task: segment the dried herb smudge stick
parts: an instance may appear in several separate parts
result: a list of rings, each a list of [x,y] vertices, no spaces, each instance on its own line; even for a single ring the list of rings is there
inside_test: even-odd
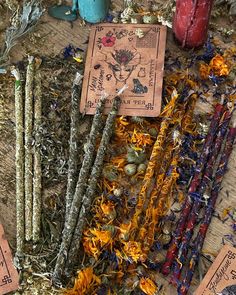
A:
[[[207,159],[217,130],[224,108],[222,104],[216,104],[215,111],[210,125],[209,132],[203,146],[203,151],[197,163],[194,176],[190,184],[189,192],[190,194],[196,191],[201,179],[201,174],[203,169],[206,164],[206,159]],[[187,218],[190,213],[193,203],[192,198],[188,195],[186,198],[182,208],[183,208],[181,216],[179,220],[175,231],[170,245],[166,255],[166,261],[162,268],[162,274],[167,275],[170,273],[173,262],[175,260],[179,245],[180,240],[181,238],[186,224]]]
[[[80,245],[84,228],[86,224],[87,219],[86,219],[90,209],[96,191],[98,180],[101,175],[105,155],[114,130],[114,126],[116,118],[120,105],[120,97],[116,96],[114,100],[112,108],[107,118],[100,145],[98,149],[96,157],[90,177],[88,187],[83,197],[82,205],[79,216],[78,221],[73,238],[68,257],[67,265],[72,266],[77,262]]]
[[[40,239],[40,235],[41,213],[42,193],[41,194],[42,186],[42,174],[41,159],[40,146],[41,138],[41,134],[40,130],[42,121],[42,87],[41,73],[37,68],[35,75],[35,82],[34,105],[34,131],[35,135],[34,152],[34,162],[33,195],[33,241],[36,242]]]
[[[178,97],[177,92],[172,94],[171,102],[167,105],[169,106],[163,111],[165,117],[161,124],[160,131],[153,147],[152,153],[149,161],[148,165],[140,191],[138,197],[137,206],[136,204],[135,212],[131,220],[131,225],[132,223],[131,230],[132,238],[134,238],[139,228],[140,218],[143,210],[147,195],[147,192],[150,186],[154,172],[159,170],[162,157],[163,157],[162,151],[163,149],[163,145],[166,139],[166,135],[170,124],[170,118],[173,114],[175,110],[175,105]]]
[[[182,267],[185,261],[188,250],[190,246],[190,241],[192,237],[194,229],[196,225],[199,212],[202,206],[202,199],[207,187],[210,183],[211,178],[212,180],[215,161],[220,152],[224,139],[228,129],[232,114],[232,112],[227,110],[224,114],[221,121],[216,137],[212,146],[212,150],[210,154],[210,157],[207,162],[206,168],[203,174],[201,182],[197,190],[192,196],[194,200],[191,212],[188,219],[185,231],[182,238],[179,248],[179,253],[178,257],[179,263],[174,265],[173,273],[174,281],[178,281],[181,273]]]
[[[65,218],[67,222],[69,214],[75,191],[77,181],[76,176],[77,176],[78,162],[78,132],[77,130],[79,122],[81,119],[82,115],[79,111],[80,96],[80,92],[81,84],[83,76],[77,72],[74,82],[72,90],[71,105],[71,114],[70,137],[70,148],[69,152],[68,175],[67,181],[66,204],[66,213]]]
[[[221,156],[219,165],[215,175],[211,193],[210,198],[206,207],[203,221],[200,225],[200,228],[197,236],[193,244],[189,265],[182,283],[179,288],[179,294],[183,295],[187,294],[188,289],[189,289],[196,266],[199,259],[200,253],[203,246],[204,240],[214,212],[214,208],[220,191],[222,182],[224,175],[227,170],[228,161],[232,151],[234,142],[236,137],[236,127],[231,127],[228,133],[226,140],[225,146],[223,152]]]
[[[15,83],[15,113],[16,147],[16,152],[15,156],[16,166],[16,255],[23,255],[24,239],[24,153],[23,130],[23,101],[22,86],[18,69],[15,69],[11,71],[16,80]]]
[[[181,122],[177,126],[175,130],[180,130],[178,137],[180,138],[176,142],[174,141],[171,145],[172,149],[168,153],[168,149],[166,149],[165,154],[166,156],[165,161],[169,162],[171,159],[171,163],[167,165],[166,168],[163,162],[164,169],[163,172],[159,174],[156,180],[156,185],[151,193],[151,200],[148,207],[146,211],[146,217],[150,218],[145,218],[146,222],[145,226],[146,230],[144,237],[140,240],[144,243],[143,252],[148,253],[150,248],[154,241],[155,232],[159,221],[166,213],[169,207],[171,193],[174,185],[179,176],[177,170],[177,166],[179,161],[181,144],[183,135],[187,126],[188,130],[192,127],[191,133],[194,131],[193,116],[197,98],[197,94],[192,94],[189,98],[187,103],[182,109],[179,113],[180,117],[182,118]],[[186,126],[186,121],[188,121],[188,125]]]
[[[26,77],[25,94],[25,237],[28,242],[32,237],[32,222],[33,200],[33,194],[32,196],[33,188],[33,163],[32,142],[33,120],[33,99],[34,65],[34,59],[31,55],[29,58],[29,63],[27,69]]]
[[[82,199],[86,189],[87,182],[91,168],[93,164],[94,157],[96,145],[96,141],[99,134],[98,130],[100,129],[102,122],[102,115],[106,100],[107,96],[103,95],[99,101],[96,110],[93,120],[89,137],[86,147],[85,155],[79,175],[73,200],[70,211],[68,220],[65,222],[65,226],[63,232],[62,241],[59,252],[53,276],[55,284],[57,284],[57,280],[60,280],[67,258],[70,245],[72,238],[77,222],[77,218],[80,210]]]

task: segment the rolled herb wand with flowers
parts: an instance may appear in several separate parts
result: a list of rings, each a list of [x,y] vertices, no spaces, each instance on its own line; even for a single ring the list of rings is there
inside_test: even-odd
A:
[[[169,208],[170,199],[172,194],[173,188],[179,176],[177,172],[177,168],[179,160],[180,154],[181,142],[182,142],[181,138],[186,128],[190,129],[192,128],[191,132],[194,132],[195,125],[192,123],[193,121],[194,108],[196,104],[197,96],[196,94],[192,94],[188,102],[183,106],[181,111],[179,115],[182,119],[177,126],[176,130],[174,130],[178,132],[178,138],[171,144],[172,148],[172,153],[170,154],[170,158],[171,162],[167,165],[166,169],[163,174],[159,174],[156,181],[156,188],[152,191],[151,196],[151,200],[148,207],[146,211],[146,235],[142,239],[144,245],[143,252],[144,252],[143,256],[148,252],[154,242],[154,238],[157,225],[160,220],[166,213]],[[148,215],[152,217],[147,219]],[[180,131],[179,133],[178,128]]]
[[[190,262],[184,278],[178,290],[179,295],[186,295],[190,286],[195,269],[199,259],[206,235],[208,229],[213,215],[215,206],[220,190],[223,178],[227,170],[228,163],[233,147],[234,142],[236,137],[236,125],[234,122],[234,126],[230,128],[226,140],[224,149],[220,159],[220,164],[219,162],[218,168],[214,176],[214,181],[212,187],[211,195],[205,210],[204,218],[200,226],[200,228],[192,249]]]
[[[203,203],[202,200],[205,191],[209,183],[213,176],[214,166],[216,160],[220,152],[225,136],[227,132],[232,115],[231,111],[227,110],[224,114],[218,130],[216,138],[213,144],[212,152],[211,153],[210,158],[207,163],[201,183],[197,191],[192,194],[192,197],[194,200],[192,208],[187,224],[186,229],[181,242],[179,249],[178,259],[176,260],[179,262],[174,265],[173,274],[173,282],[176,283],[178,282],[181,272],[182,267],[185,261],[187,255],[194,229],[196,225],[198,215]]]
[[[163,120],[160,127],[160,131],[155,142],[148,165],[144,178],[141,189],[139,193],[138,199],[134,214],[131,220],[131,235],[133,240],[137,234],[137,230],[139,229],[140,217],[142,213],[145,201],[147,196],[147,192],[149,188],[155,171],[159,171],[161,162],[162,156],[163,145],[166,140],[167,133],[170,123],[170,119],[173,114],[175,110],[176,102],[178,98],[177,90],[174,90],[172,94],[171,100],[165,108],[163,112]]]
[[[201,179],[202,171],[204,168],[209,155],[214,138],[221,118],[224,110],[223,104],[217,104],[215,107],[213,118],[212,118],[208,134],[203,147],[201,155],[198,161],[195,169],[195,173],[193,178],[191,181],[188,195],[186,198],[182,208],[182,212],[175,231],[170,245],[166,255],[166,261],[163,265],[162,270],[163,275],[167,275],[171,272],[171,268],[174,260],[175,260],[178,249],[186,223],[188,217],[190,213],[192,208],[193,202],[191,195],[191,193],[195,192],[199,184]]]

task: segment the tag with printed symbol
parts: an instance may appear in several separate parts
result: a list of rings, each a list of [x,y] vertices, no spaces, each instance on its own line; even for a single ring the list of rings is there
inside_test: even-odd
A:
[[[4,231],[2,226],[0,223],[0,295],[3,295],[8,293],[9,292],[17,290],[19,286],[19,276],[17,271],[13,263],[11,251],[7,241],[5,238]]]
[[[221,250],[219,254],[212,265],[201,283],[199,287],[194,294],[195,295],[236,295],[236,250],[233,246],[225,245]]]

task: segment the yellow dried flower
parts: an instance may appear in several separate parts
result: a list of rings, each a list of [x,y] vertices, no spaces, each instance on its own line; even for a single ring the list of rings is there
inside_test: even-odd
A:
[[[78,272],[78,276],[75,281],[74,287],[72,289],[66,290],[64,292],[65,295],[76,295],[80,294],[81,295],[85,295],[89,293],[89,290],[94,290],[95,286],[97,286],[101,284],[101,282],[100,278],[96,276],[93,272],[93,268],[92,267],[88,267]]]
[[[106,230],[90,229],[91,234],[95,235],[94,236],[93,240],[95,241],[99,241],[101,245],[102,246],[103,246],[111,242],[112,239],[111,232]]]
[[[224,57],[218,54],[215,57],[214,56],[210,62],[210,66],[213,71],[215,75],[220,76],[225,76],[229,74],[229,70],[228,65],[227,65],[225,60]]]
[[[116,217],[116,213],[115,206],[112,202],[108,201],[107,203],[102,203],[100,206],[103,213],[106,217],[110,219],[114,219]]]
[[[93,256],[97,261],[100,254],[100,247],[99,249],[97,244],[96,246],[96,243],[91,239],[92,238],[87,236],[83,238],[83,243],[84,251],[88,254],[92,256]]]
[[[89,229],[84,232],[83,244],[85,252],[91,255],[97,260],[101,252],[101,249],[105,246],[110,247],[108,246],[112,246],[113,242],[112,236],[112,232],[108,230],[90,229]]]
[[[136,129],[134,129],[130,142],[136,146],[138,148],[142,148],[148,146],[146,145],[151,145],[153,143],[153,139],[152,141],[150,134],[141,133],[136,131]]]
[[[124,243],[124,253],[125,253],[127,257],[131,258],[134,262],[138,262],[142,254],[141,243],[133,241],[129,241]]]
[[[130,227],[131,229],[131,223],[122,223],[119,227],[120,234],[119,237],[121,240],[127,241],[129,237]]]
[[[142,277],[140,280],[139,286],[142,291],[147,295],[154,295],[156,294],[158,289],[156,285],[151,279]]]

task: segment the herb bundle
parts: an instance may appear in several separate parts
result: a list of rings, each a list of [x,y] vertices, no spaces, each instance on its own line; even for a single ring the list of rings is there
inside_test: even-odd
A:
[[[36,70],[35,67],[35,61],[33,57],[30,57],[27,69],[25,89],[25,101],[23,98],[23,84],[21,80],[19,71],[15,68],[12,72],[16,79],[15,86],[15,107],[16,129],[16,197],[17,231],[17,255],[23,254],[25,241],[29,241],[33,239],[34,243],[38,241],[40,236],[41,214],[41,196],[42,180],[40,142],[41,137],[40,133],[42,109],[42,101],[41,78],[39,68],[40,63],[36,64]]]
[[[188,292],[196,266],[199,260],[199,257],[201,252],[208,228],[210,224],[213,215],[216,202],[220,191],[223,178],[226,172],[228,163],[233,147],[234,142],[236,137],[236,129],[234,126],[229,129],[226,139],[225,143],[216,172],[214,176],[214,180],[212,186],[210,197],[206,206],[203,221],[201,222],[199,231],[194,241],[191,253],[191,258],[188,265],[185,275],[178,289],[180,295],[184,295]]]

